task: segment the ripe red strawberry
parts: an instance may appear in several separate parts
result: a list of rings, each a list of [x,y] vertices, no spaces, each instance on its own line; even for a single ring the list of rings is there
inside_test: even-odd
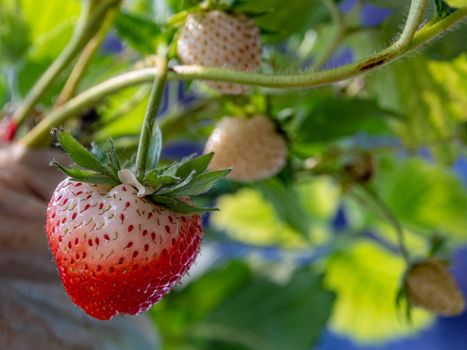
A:
[[[221,67],[246,71],[254,71],[259,68],[262,48],[259,29],[252,20],[242,15],[238,16],[230,15],[220,11],[215,11],[194,13],[188,16],[177,43],[177,52],[182,63],[192,65],[201,65],[209,67]],[[230,94],[239,94],[247,92],[247,88],[237,84],[217,82],[207,82],[209,86],[223,93]]]
[[[57,164],[70,177],[60,183],[53,194],[47,210],[46,228],[51,249],[55,258],[65,288],[73,301],[90,315],[99,319],[106,320],[118,314],[135,314],[143,312],[169,292],[171,288],[192,265],[200,247],[203,232],[199,213],[213,209],[196,207],[191,204],[190,197],[206,192],[219,179],[224,177],[229,171],[206,172],[212,154],[191,158],[166,166],[156,167],[160,152],[160,137],[156,137],[156,144],[152,146],[155,151],[148,160],[149,167],[138,179],[130,169],[120,169],[120,162],[111,143],[109,150],[95,146],[94,153],[89,152],[64,131],[58,131],[58,141],[77,164],[69,169]]]
[[[17,131],[17,124],[12,119],[8,117],[4,117],[0,122],[0,141],[6,143],[10,143],[15,138]]]
[[[123,184],[113,187],[76,182],[66,178],[56,189],[48,206],[46,227],[51,248],[57,263],[64,286],[74,302],[85,310],[90,315],[103,320],[109,319],[119,313],[130,314],[140,313],[162,298],[189,268],[192,264],[199,249],[203,232],[199,215],[180,215],[137,196],[134,188]]]
[[[445,266],[440,260],[433,258],[413,265],[408,272],[405,281],[405,286],[408,300],[414,305],[419,306],[441,315],[448,316],[453,316],[458,315],[465,310],[465,301],[463,296],[456,284],[452,276]]]
[[[207,142],[205,152],[214,152],[214,156],[209,167],[213,169],[232,168],[229,178],[241,181],[254,181],[268,178],[276,174],[285,166],[288,152],[285,138],[276,131],[276,127],[269,117],[263,116],[256,116],[249,119],[245,118],[226,117],[221,120],[215,128]]]

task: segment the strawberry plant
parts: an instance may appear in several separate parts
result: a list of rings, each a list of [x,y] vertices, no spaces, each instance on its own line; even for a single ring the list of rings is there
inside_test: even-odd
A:
[[[84,0],[64,3],[4,0],[0,5],[0,189],[0,217],[5,223],[5,237],[0,229],[0,251],[13,262],[11,247],[34,246],[23,233],[15,244],[8,243],[24,217],[45,226],[45,232],[31,232],[31,237],[46,237],[63,287],[73,304],[91,317],[112,325],[143,312],[160,332],[163,349],[309,349],[331,333],[369,343],[404,336],[429,327],[435,316],[458,316],[465,311],[464,281],[449,269],[450,258],[456,271],[456,252],[467,238],[467,192],[459,174],[465,173],[466,127],[466,35],[467,2],[458,0],[360,0],[253,0],[124,0]],[[32,162],[35,152],[66,155],[70,161],[52,161],[52,166],[65,177],[59,184],[49,177]],[[48,197],[36,189],[43,183],[56,188]],[[27,199],[31,213],[27,216],[20,204]]]

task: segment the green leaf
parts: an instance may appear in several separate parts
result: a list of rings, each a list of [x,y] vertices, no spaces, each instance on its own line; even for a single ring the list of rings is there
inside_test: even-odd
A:
[[[259,27],[261,27],[263,33],[269,34],[264,36],[265,42],[279,42],[295,34],[301,35],[318,24],[330,20],[329,10],[319,1],[301,0],[296,0],[289,2],[281,0],[257,0],[253,1],[247,0],[243,0],[234,2],[233,12],[245,13],[254,20]]]
[[[11,1],[2,1],[0,4],[0,66],[3,62],[11,64],[16,64],[25,55],[27,50],[30,45],[30,34],[29,29],[22,12],[15,2]]]
[[[106,145],[102,146],[94,142],[92,143],[91,144],[91,154],[94,155],[97,160],[103,164],[108,161],[108,158],[106,153],[104,149],[105,146]]]
[[[467,66],[465,57],[461,55],[457,58],[448,62],[433,61],[422,55],[417,55],[408,60],[399,61],[385,68],[368,75],[366,82],[366,89],[368,93],[378,99],[381,106],[398,112],[403,117],[395,131],[404,144],[412,148],[417,148],[423,145],[434,145],[430,149],[436,159],[445,163],[453,162],[457,157],[459,152],[454,142],[437,142],[452,137],[456,132],[458,122],[465,118],[465,91],[467,87],[465,76],[467,72]],[[372,37],[364,36],[361,45],[368,47],[362,55],[371,50],[376,49],[385,38],[378,36]],[[374,47],[370,44],[373,39]]]
[[[178,213],[185,214],[192,214],[208,212],[213,211],[217,211],[217,209],[213,208],[199,207],[188,204],[185,202],[176,198],[159,195],[152,195],[148,197],[155,203],[163,205],[170,210]]]
[[[206,154],[193,158],[187,160],[182,162],[180,166],[176,171],[176,175],[183,178],[187,176],[194,170],[196,174],[200,174],[204,172],[207,168],[214,154],[213,152]]]
[[[292,132],[295,136],[291,139],[298,143],[316,143],[333,141],[342,137],[351,136],[357,132],[365,132],[375,134],[386,134],[391,132],[388,123],[388,118],[395,118],[395,113],[380,107],[376,101],[359,99],[355,98],[351,99],[343,99],[332,96],[327,96],[312,100],[306,108],[306,112],[296,119],[292,127]]]
[[[159,170],[161,175],[169,176],[174,177],[181,178],[177,176],[176,175],[177,170],[181,164],[180,162],[175,162],[173,163],[162,167],[161,166]]]
[[[107,174],[109,171],[109,169],[70,135],[70,134],[63,130],[57,130],[57,137],[60,144],[65,151],[76,164],[81,167],[86,169],[93,170],[97,172]]]
[[[434,232],[447,233],[463,240],[467,240],[467,191],[458,178],[451,172],[421,159],[410,159],[403,162],[387,158],[380,165],[380,171],[375,180],[377,191],[398,218],[407,228],[430,235]]]
[[[106,143],[101,146],[96,143],[92,143],[91,154],[101,163],[110,166],[115,177],[118,177],[118,172],[121,168],[119,159],[116,151],[115,146],[112,140],[108,139]]]
[[[327,263],[325,275],[325,285],[338,295],[330,323],[331,331],[348,336],[360,342],[380,342],[411,334],[420,329],[429,325],[431,320],[430,314],[419,309],[413,311],[413,323],[408,323],[398,317],[397,306],[395,301],[405,267],[402,259],[372,242],[360,240],[349,246],[349,245],[331,257]]]
[[[445,0],[446,3],[452,7],[456,7],[459,8],[465,6],[467,6],[467,0]]]
[[[311,227],[311,223],[309,219],[309,215],[305,210],[301,203],[300,197],[293,187],[286,187],[276,179],[271,179],[269,180],[257,183],[256,186],[261,192],[267,201],[273,205],[279,217],[292,228],[301,234],[305,237],[309,236]]]
[[[151,313],[168,344],[169,348],[177,348],[177,344],[171,344],[173,338],[188,344],[192,341],[199,350],[217,349],[281,350],[285,349],[308,350],[318,341],[326,325],[334,300],[334,295],[323,287],[322,277],[306,269],[295,271],[284,284],[279,284],[255,273],[244,263],[234,261],[209,272],[180,291],[174,291],[161,303],[155,306]],[[194,309],[186,306],[197,305]]]
[[[174,190],[181,188],[186,185],[192,180],[195,175],[195,171],[192,171],[187,177],[178,182],[173,185],[164,187],[158,191],[157,190],[157,194],[161,194],[168,195],[172,193],[173,193]]]
[[[455,9],[451,7],[443,0],[434,0],[435,5],[438,19],[441,19],[447,16],[455,11]]]
[[[448,61],[453,59],[457,57],[463,53],[467,52],[467,23],[462,23],[452,31],[448,32],[443,36],[441,40],[433,42],[429,45],[423,50],[424,55],[428,56],[433,59],[437,60]]]
[[[25,0],[19,0],[20,6],[29,25],[33,41],[36,42],[38,38],[46,36],[57,30],[57,25],[63,25],[70,22],[71,19],[72,23],[78,19],[81,5],[80,2],[69,1],[65,2],[58,0],[49,0],[46,2],[40,2]]]
[[[401,8],[406,8],[406,4],[407,4],[406,0],[369,0],[369,2],[374,4],[380,7],[386,8],[390,8],[396,10],[401,10]]]
[[[31,40],[31,44],[22,59],[17,65],[17,84],[20,93],[24,96],[29,92],[33,85],[61,52],[69,42],[79,16],[81,1],[68,1],[52,0],[45,2],[41,2],[25,0],[11,1],[17,3],[28,26],[29,36]],[[63,74],[56,78],[54,85],[48,88],[40,102],[44,105],[49,106],[53,104],[63,85],[67,77],[67,74]],[[20,34],[18,28],[18,41]]]
[[[116,150],[115,146],[112,140],[110,138],[108,141],[109,146],[108,157],[108,158],[114,174],[117,174],[118,172],[121,168],[120,163]]]
[[[225,303],[212,313],[202,327],[213,330],[212,337],[235,343],[240,343],[244,340],[246,345],[254,349],[274,350],[289,349],[309,349],[319,338],[326,324],[334,298],[333,294],[325,290],[322,286],[320,276],[313,275],[310,271],[302,270],[295,273],[291,279],[284,285],[279,285],[265,279],[259,278],[253,280],[241,290],[232,295]],[[251,342],[242,338],[243,331],[252,336]],[[227,336],[221,331],[227,329],[236,333],[230,333],[232,337]]]
[[[151,133],[148,151],[146,165],[147,163],[147,169],[152,169],[156,168],[159,162],[162,148],[162,134],[158,124],[156,123],[154,130],[151,131]]]
[[[180,180],[180,178],[174,176],[166,175],[161,174],[161,170],[159,169],[153,169],[146,174],[143,183],[154,188],[155,189],[157,189],[163,186],[171,185],[176,183],[176,182]]]
[[[209,172],[195,176],[190,182],[183,186],[167,193],[168,194],[178,196],[194,196],[199,195],[205,193],[214,186],[216,182],[228,175],[230,171],[229,169],[227,170],[221,170]]]
[[[119,183],[109,176],[81,169],[77,167],[73,166],[71,168],[67,168],[56,162],[52,164],[56,166],[75,181],[81,181],[94,184],[119,185]]]
[[[211,215],[211,224],[215,229],[223,232],[232,239],[255,245],[278,245],[289,248],[304,248],[308,246],[307,239],[295,230],[283,220],[277,218],[277,212],[270,201],[267,201],[263,195],[258,191],[251,188],[243,188],[232,194],[227,194],[220,196],[217,200],[217,206],[220,210]]]
[[[162,3],[166,6],[168,5],[174,14],[175,13],[180,12],[184,10],[192,9],[194,7],[199,6],[200,2],[199,0],[156,0],[159,4]]]
[[[127,41],[130,46],[137,51],[144,54],[154,54],[157,49],[157,38],[161,31],[159,26],[153,21],[150,18],[123,11],[120,11],[114,23],[115,28],[119,36],[126,41]]]

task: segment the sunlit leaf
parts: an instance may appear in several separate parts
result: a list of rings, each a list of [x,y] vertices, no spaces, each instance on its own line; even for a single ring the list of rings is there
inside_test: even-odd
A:
[[[115,27],[120,37],[130,44],[135,50],[144,54],[155,54],[157,47],[156,43],[157,35],[161,33],[159,26],[147,16],[143,16],[127,12],[120,11],[115,22]]]
[[[58,27],[64,23],[68,22],[72,19],[76,20],[79,16],[81,1],[68,1],[64,2],[60,0],[50,0],[43,2],[24,0],[20,0],[22,10],[31,30],[32,41],[40,40],[42,36],[52,31],[56,31]]]
[[[309,181],[297,184],[297,190],[300,196],[302,204],[308,213],[308,215],[312,215],[314,219],[318,219],[324,222],[329,222],[335,214],[339,203],[340,195],[340,187],[328,177],[322,176],[324,177],[316,177]]]
[[[292,228],[305,237],[309,235],[311,227],[310,218],[302,205],[297,190],[291,186],[287,186],[276,179],[270,179],[256,184],[256,186],[261,192],[266,200],[274,207],[278,217]]]
[[[331,141],[344,137],[349,136],[357,132],[365,132],[373,134],[386,134],[390,133],[389,122],[391,118],[395,118],[395,113],[387,109],[381,108],[376,101],[372,100],[354,99],[344,99],[328,96],[330,97],[317,98],[310,100],[304,114],[293,122],[292,133],[294,142],[301,143],[315,143]]]
[[[458,238],[463,240],[467,239],[467,192],[458,178],[451,172],[421,159],[412,159],[402,162],[387,161],[382,164],[380,173],[377,178],[377,187],[382,197],[400,220],[410,228],[427,235],[437,232],[451,234]]]
[[[217,206],[220,210],[212,215],[212,223],[218,230],[223,230],[230,236],[236,239],[255,244],[281,244],[285,246],[300,246],[305,243],[305,239],[300,234],[278,219],[276,212],[271,204],[266,201],[260,192],[250,189],[243,189],[234,194],[224,195],[218,199]]]
[[[0,4],[0,64],[5,63],[14,64],[23,57],[30,44],[30,35],[28,25],[21,11],[13,1],[5,1]]]
[[[325,284],[337,293],[337,297],[330,325],[335,332],[349,336],[360,342],[380,342],[395,337],[414,333],[417,330],[430,324],[431,317],[425,312],[418,310],[414,310],[412,324],[407,323],[401,315],[398,319],[395,299],[401,277],[404,271],[404,265],[402,259],[394,255],[373,243],[362,241],[337,253],[328,260],[325,278]]]
[[[382,106],[398,111],[403,117],[395,129],[397,133],[408,147],[418,148],[424,145],[428,146],[438,160],[448,163],[454,161],[459,151],[452,142],[447,141],[455,134],[459,122],[465,117],[466,103],[465,95],[460,92],[466,90],[467,58],[460,56],[454,61],[446,62],[434,62],[420,55],[407,60],[402,61],[369,75],[367,79],[367,90],[376,97]],[[376,43],[378,37],[373,37]]]
[[[282,0],[257,0],[253,1],[243,0],[235,1],[234,11],[244,13],[250,14],[259,26],[263,29],[265,40],[273,42],[276,42],[297,33],[302,34],[316,24],[330,19],[329,13],[325,6],[319,1],[298,0],[291,2],[286,2]]]
[[[462,53],[467,51],[467,40],[465,40],[467,33],[467,24],[463,23],[453,31],[443,36],[442,40],[437,41],[423,50],[423,53],[428,56],[437,60],[451,60],[457,57]]]

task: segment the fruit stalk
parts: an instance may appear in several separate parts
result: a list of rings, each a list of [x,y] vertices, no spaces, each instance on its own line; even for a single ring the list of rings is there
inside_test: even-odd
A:
[[[42,97],[48,88],[60,74],[82,50],[87,43],[94,35],[100,27],[108,10],[117,4],[120,0],[110,0],[102,2],[93,0],[83,1],[83,6],[79,20],[75,31],[68,45],[36,83],[22,104],[13,116],[13,119],[19,127],[28,117],[35,106]]]
[[[63,88],[54,105],[54,109],[59,107],[72,98],[75,94],[79,84],[85,72],[97,50],[101,45],[110,29],[116,13],[115,9],[110,11],[102,26],[97,32],[89,41],[83,49],[74,66]]]
[[[317,70],[321,68],[328,60],[333,54],[338,47],[345,34],[346,30],[346,24],[344,19],[337,5],[334,1],[330,0],[320,0],[323,4],[328,10],[331,16],[335,30],[332,38],[321,54],[318,54],[316,59],[311,66],[311,70]],[[352,13],[360,10],[360,3],[357,3],[352,11]]]
[[[368,186],[361,185],[361,187],[369,196],[379,208],[382,213],[386,218],[386,219],[396,232],[400,252],[406,263],[410,265],[411,261],[410,256],[405,244],[404,236],[404,232],[402,226],[397,218],[392,211],[376,192]]]
[[[406,50],[409,46],[420,24],[424,14],[427,3],[427,0],[412,0],[411,3],[410,8],[404,28],[399,38],[388,50],[390,52],[398,52],[402,50]]]
[[[162,95],[167,77],[167,70],[168,70],[166,57],[161,60],[159,68],[159,75],[157,75],[153,85],[148,106],[146,112],[142,126],[136,159],[136,176],[141,179],[144,175],[146,170],[146,162],[150,139],[151,137],[159,108]]]

